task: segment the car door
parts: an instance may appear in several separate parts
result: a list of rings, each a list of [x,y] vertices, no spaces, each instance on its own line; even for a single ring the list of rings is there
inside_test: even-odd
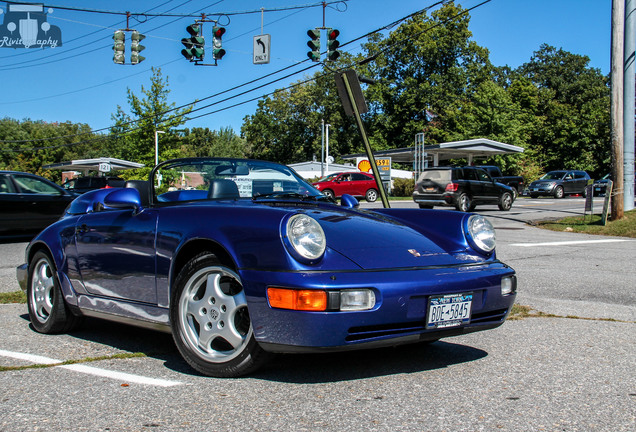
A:
[[[338,176],[333,182],[333,189],[336,196],[340,196],[345,193],[352,193],[349,191],[351,180],[351,176],[349,173],[345,173]]]
[[[369,187],[369,178],[363,174],[359,173],[351,173],[351,179],[350,190],[353,192],[346,192],[350,194],[364,196],[366,192]]]
[[[479,197],[480,201],[487,202],[495,202],[498,200],[498,196],[497,189],[493,180],[484,170],[480,169],[474,169],[477,178],[479,193]]]
[[[21,227],[22,220],[20,215],[23,211],[19,208],[23,204],[9,175],[8,174],[0,173],[0,232],[5,233],[13,232],[17,230]]]
[[[575,193],[576,191],[576,185],[575,172],[573,171],[568,171],[564,177],[563,182],[564,190],[566,194]]]
[[[71,195],[47,181],[39,177],[20,173],[13,173],[12,176],[16,193],[10,201],[14,207],[10,211],[12,218],[16,218],[19,224],[18,228],[22,231],[36,231],[44,228],[56,221],[63,215],[64,211],[72,199]]]
[[[139,212],[128,209],[91,212],[79,218],[76,227],[77,264],[86,291],[93,295],[118,298],[153,304],[157,302],[155,278],[156,260],[155,240],[156,236],[157,209],[144,209]]]

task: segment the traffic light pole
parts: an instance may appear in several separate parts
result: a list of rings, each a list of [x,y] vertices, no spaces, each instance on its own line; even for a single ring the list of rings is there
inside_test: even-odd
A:
[[[368,139],[361,117],[360,112],[354,98],[354,96],[349,78],[346,73],[342,73],[341,75],[355,119],[362,138],[366,153],[370,163],[372,171],[374,175],[378,189],[384,208],[390,208],[390,206],[386,192],[381,179],[379,170],[376,163],[375,158],[371,149]]]

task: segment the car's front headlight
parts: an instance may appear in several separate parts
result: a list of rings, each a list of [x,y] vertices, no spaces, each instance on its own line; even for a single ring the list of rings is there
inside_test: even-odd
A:
[[[309,216],[304,214],[295,214],[289,218],[284,225],[282,237],[288,249],[296,259],[302,262],[313,263],[322,258],[326,248],[326,238],[321,226],[316,220]]]
[[[490,253],[495,249],[496,241],[496,237],[494,228],[490,222],[484,217],[480,215],[471,215],[467,221],[467,228],[468,238],[472,246],[485,253]]]

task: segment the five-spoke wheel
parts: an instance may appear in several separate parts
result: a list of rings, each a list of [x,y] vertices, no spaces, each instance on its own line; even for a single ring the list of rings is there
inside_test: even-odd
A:
[[[177,277],[171,311],[171,324],[176,345],[184,358],[193,368],[206,375],[226,377],[243,375],[257,368],[265,359],[265,352],[259,347],[254,338],[244,291],[238,274],[229,268],[220,264],[213,254],[201,254],[190,261]]]

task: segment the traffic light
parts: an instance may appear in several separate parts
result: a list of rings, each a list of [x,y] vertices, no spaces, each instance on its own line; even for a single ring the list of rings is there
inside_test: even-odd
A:
[[[331,61],[335,61],[340,56],[340,52],[336,49],[341,45],[337,39],[340,33],[337,29],[328,29],[327,32],[328,39],[327,44],[327,59]]]
[[[310,41],[307,42],[307,44],[311,49],[311,51],[307,52],[307,56],[314,62],[320,62],[320,29],[307,30],[307,34],[310,38]]]
[[[182,44],[186,47],[181,52],[184,57],[189,60],[192,61],[202,60],[204,56],[204,49],[205,41],[201,33],[201,26],[196,23],[188,26],[185,30],[192,36],[189,38],[182,38]]]
[[[131,64],[135,65],[145,60],[145,57],[138,54],[146,48],[142,45],[140,43],[141,40],[145,39],[145,35],[141,34],[137,30],[133,30],[131,36]]]
[[[213,26],[213,57],[216,61],[220,59],[227,53],[222,47],[222,37],[226,30],[224,27]]]
[[[114,54],[113,59],[114,63],[123,65],[125,62],[125,34],[123,30],[118,30],[114,32],[113,38],[114,42],[113,46]]]

